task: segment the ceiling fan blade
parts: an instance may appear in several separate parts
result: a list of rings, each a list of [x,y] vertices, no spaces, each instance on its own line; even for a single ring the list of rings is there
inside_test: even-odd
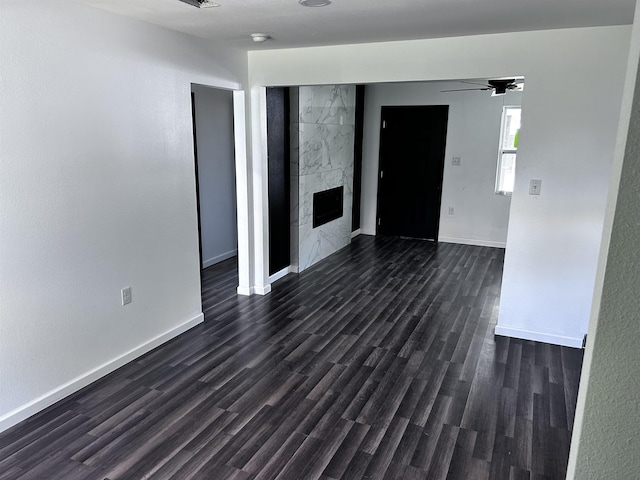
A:
[[[441,93],[450,92],[469,91],[487,91],[492,89],[490,88],[486,87],[484,88],[480,88],[460,89],[456,89],[446,90],[442,90]]]
[[[489,88],[492,86],[486,83],[482,83],[472,82],[462,80],[458,80],[459,83],[461,83],[473,85],[477,85]]]

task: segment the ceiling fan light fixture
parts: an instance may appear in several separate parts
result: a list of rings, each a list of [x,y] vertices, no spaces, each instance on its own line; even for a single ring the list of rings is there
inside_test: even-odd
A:
[[[263,33],[251,33],[251,38],[254,43],[262,43],[272,38],[271,37],[271,36],[267,34]]]
[[[495,79],[493,80],[488,80],[488,84],[493,87],[495,95],[502,95],[506,94],[507,90],[511,90],[511,89],[515,88],[515,79]]]
[[[299,0],[299,4],[306,7],[322,7],[330,5],[332,2],[329,0]]]
[[[179,0],[185,3],[194,6],[198,8],[205,8],[220,7],[220,4],[214,2],[209,0]]]

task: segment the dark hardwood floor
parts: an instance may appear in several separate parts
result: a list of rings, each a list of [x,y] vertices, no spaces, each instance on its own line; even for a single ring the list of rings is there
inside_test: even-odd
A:
[[[348,247],[299,275],[289,275],[275,284],[271,295],[240,298],[234,294],[237,283],[234,259],[206,270],[202,281],[206,322],[0,435],[0,479],[235,479],[465,479],[546,480],[564,479],[582,358],[580,350],[493,336],[497,315],[504,250],[490,248],[360,236]]]

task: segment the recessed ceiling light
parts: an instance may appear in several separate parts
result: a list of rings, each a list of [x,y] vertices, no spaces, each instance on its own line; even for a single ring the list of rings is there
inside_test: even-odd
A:
[[[209,0],[179,0],[190,5],[195,6],[199,8],[206,8],[217,7],[221,6],[219,4]]]
[[[331,4],[331,0],[299,0],[299,4],[303,6],[310,7],[322,7],[327,6]]]
[[[267,34],[263,33],[254,33],[250,35],[254,43],[262,43],[271,38],[271,36]]]

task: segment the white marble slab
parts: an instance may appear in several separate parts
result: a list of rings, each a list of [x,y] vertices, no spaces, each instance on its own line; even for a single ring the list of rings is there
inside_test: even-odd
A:
[[[351,224],[353,193],[353,174],[355,127],[355,86],[334,85],[326,86],[300,87],[292,90],[291,131],[292,138],[291,157],[291,189],[292,193],[291,216],[292,265],[302,271],[349,244],[351,240]],[[312,227],[313,205],[313,193],[344,186],[343,216],[317,228]]]
[[[353,166],[355,130],[353,126],[345,125],[299,124],[299,174],[303,175],[337,169],[342,169]]]
[[[299,174],[299,159],[300,151],[299,153],[300,135],[300,125],[297,123],[290,125],[290,173],[297,175]]]
[[[302,271],[316,263],[322,259],[320,247],[320,241],[321,237],[319,228],[314,229],[311,223],[300,226],[299,247],[299,255],[298,259],[299,271]]]
[[[350,85],[325,85],[323,86],[308,86],[299,88],[300,116],[299,114],[300,123],[308,123],[342,125],[355,125],[355,102],[356,98],[355,87]]]

